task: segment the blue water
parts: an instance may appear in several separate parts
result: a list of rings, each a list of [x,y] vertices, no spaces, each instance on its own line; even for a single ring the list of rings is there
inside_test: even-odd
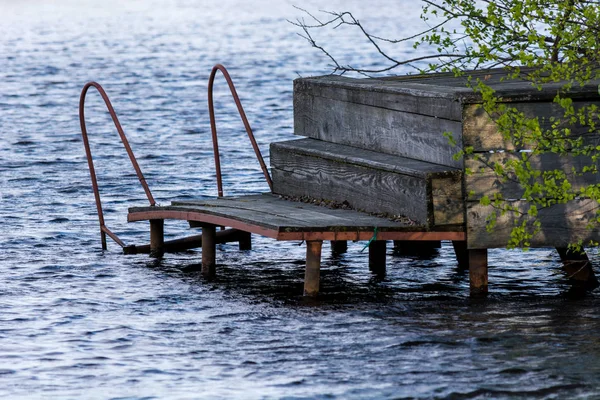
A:
[[[91,79],[102,83],[109,94],[158,203],[216,194],[206,101],[206,83],[212,65],[219,62],[228,66],[264,153],[270,142],[292,138],[292,79],[329,72],[326,59],[298,36],[298,30],[286,21],[303,15],[288,2],[224,0],[220,1],[22,1],[0,0],[0,398],[118,399],[157,398],[187,399],[264,398],[443,398],[466,399],[489,398],[600,398],[599,298],[595,293],[575,301],[564,295],[569,288],[553,250],[490,251],[490,298],[472,301],[468,296],[468,278],[457,266],[449,243],[430,257],[421,259],[388,252],[388,276],[380,280],[370,274],[361,243],[350,243],[348,254],[333,257],[325,246],[321,297],[313,302],[301,299],[305,249],[298,243],[279,243],[255,236],[252,251],[239,252],[234,245],[219,245],[217,279],[208,283],[199,276],[199,251],[166,255],[161,261],[144,255],[124,256],[112,241],[107,252],[100,249],[97,220],[76,110],[82,86]],[[99,96],[91,92],[87,108],[88,126],[100,181],[108,226],[130,245],[148,241],[147,223],[126,223],[127,206],[147,204]],[[268,190],[222,79],[216,89],[226,194],[254,193]],[[366,7],[358,0],[321,3],[314,0],[301,4],[308,9],[352,10],[383,33],[398,37],[418,23],[416,4],[377,0]],[[326,40],[345,61],[376,65],[373,53],[343,30]],[[185,224],[167,223],[169,238],[191,233]],[[407,54],[413,49],[395,48]]]

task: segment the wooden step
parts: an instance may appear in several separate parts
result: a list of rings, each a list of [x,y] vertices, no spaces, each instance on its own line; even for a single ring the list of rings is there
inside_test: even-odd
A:
[[[337,76],[325,76],[325,77],[301,78],[294,81],[294,134],[394,155],[404,156],[429,162],[458,168],[462,168],[462,160],[456,160],[452,157],[460,148],[450,145],[443,133],[451,132],[459,145],[462,145],[462,110],[459,98],[467,88],[452,88],[409,82],[396,82],[388,80],[366,79],[355,79]]]
[[[367,212],[407,216],[416,223],[427,227],[464,224],[464,213],[462,198],[461,172],[453,168],[403,157],[395,156],[313,139],[301,139],[271,144],[271,169],[274,187],[273,193],[297,197],[307,197],[340,203],[347,203],[351,208]]]

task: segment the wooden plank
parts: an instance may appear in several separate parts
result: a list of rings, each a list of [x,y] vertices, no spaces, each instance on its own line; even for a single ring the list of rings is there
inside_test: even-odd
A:
[[[590,240],[600,241],[600,229],[596,226],[593,230],[586,227],[587,223],[593,219],[599,206],[596,201],[588,199],[578,199],[570,202],[539,210],[538,218],[542,225],[540,232],[531,239],[531,247],[565,247],[580,240],[587,244]],[[492,206],[484,206],[474,202],[467,202],[467,237],[469,249],[486,248],[501,248],[507,246],[515,222],[520,223],[528,217],[508,213],[503,216],[499,216],[496,224],[491,233],[486,231],[486,219],[493,211]],[[526,213],[529,207],[529,203],[522,201],[516,201],[511,203],[522,213]]]
[[[449,174],[444,177],[435,176],[431,178],[431,194],[433,213],[433,225],[436,226],[458,224],[464,224],[465,220],[464,198],[463,191],[462,174]]]
[[[393,227],[387,227],[380,224],[369,226],[353,227],[334,227],[328,230],[290,230],[268,229],[260,225],[226,216],[214,215],[187,207],[154,207],[131,208],[127,218],[129,222],[150,220],[159,218],[186,221],[194,221],[229,227],[279,240],[369,240],[373,237],[374,229],[378,229],[377,238],[381,240],[414,240],[418,241],[437,240],[466,240],[466,234],[463,226],[446,226],[438,228],[434,231],[427,230],[422,226],[401,224]]]
[[[359,230],[373,231],[374,227],[381,229],[416,230],[423,229],[422,225],[409,225],[383,218],[376,217],[350,210],[334,209],[298,202],[292,202],[281,199],[276,196],[268,194],[269,195],[256,195],[237,198],[225,198],[208,200],[173,202],[173,206],[161,207],[162,209],[187,210],[222,216],[269,228],[287,232],[302,231],[306,232],[328,230],[334,231]],[[152,207],[131,208],[129,213],[151,209]]]
[[[306,95],[295,97],[294,104],[294,130],[296,134],[334,143],[343,144],[373,151],[396,155],[458,168],[462,167],[462,160],[454,160],[453,156],[459,150],[449,144],[447,138],[443,136],[443,132],[452,132],[457,142],[461,144],[461,134],[462,128],[459,122],[353,103]]]
[[[351,208],[368,212],[385,213],[392,215],[403,215],[420,224],[429,224],[433,222],[428,214],[428,202],[426,180],[379,170],[370,169],[350,164],[338,163],[334,161],[325,159],[284,152],[271,153],[271,162],[273,166],[271,172],[273,179],[273,193],[295,196],[305,196],[342,203],[346,202]]]
[[[481,95],[470,89],[465,90],[468,76],[472,77],[474,82],[477,78],[482,80],[496,91],[496,94],[508,102],[521,101],[552,101],[558,90],[562,88],[565,82],[558,82],[545,84],[543,90],[540,91],[533,87],[529,81],[516,79],[506,80],[507,72],[502,68],[497,68],[473,71],[465,71],[463,76],[457,77],[452,73],[435,73],[419,75],[409,75],[381,78],[376,79],[403,83],[406,82],[426,84],[432,86],[464,89],[457,93],[461,102],[466,103],[481,103]],[[593,80],[584,86],[574,85],[568,96],[575,99],[589,98],[597,96],[597,90],[600,80]],[[521,68],[522,73],[528,72],[526,68]]]
[[[419,178],[426,178],[430,176],[445,176],[449,174],[454,174],[459,175],[462,170],[459,169],[423,161],[412,158],[386,154],[345,145],[307,138],[272,143],[270,147],[270,154],[280,151],[293,152],[299,154],[334,160],[341,163],[346,163],[385,171],[398,173]]]
[[[352,103],[429,116],[457,121],[461,121],[462,106],[458,101],[458,93],[471,90],[465,87],[464,89],[449,88],[405,81],[398,82],[389,80],[369,79],[360,79],[329,75],[321,77],[295,79],[294,84],[295,99],[300,100],[305,96],[313,96]]]
[[[475,152],[495,150],[514,150],[531,149],[533,146],[515,146],[512,141],[504,139],[501,133],[499,132],[496,124],[479,104],[469,104],[464,107],[463,116],[463,143],[464,147],[473,146]],[[561,118],[564,114],[564,110],[557,104],[552,102],[533,102],[529,103],[513,103],[510,107],[514,107],[528,118],[538,117],[540,122],[540,127],[544,130],[551,129],[552,124],[549,119],[552,116]],[[583,135],[585,143],[596,145],[600,144],[600,136],[595,133],[588,133],[589,128],[578,124],[570,126],[564,126],[571,129],[572,132],[571,137],[576,138]],[[576,101],[574,105],[576,109],[594,104],[600,107],[600,101]]]
[[[519,183],[513,179],[504,181],[498,177],[492,168],[497,163],[504,164],[510,160],[521,159],[523,153],[503,152],[505,153],[482,153],[475,156],[471,155],[466,157],[464,166],[475,172],[465,176],[465,189],[469,196],[469,200],[476,200],[484,196],[491,196],[495,193],[499,193],[506,199],[522,199],[523,190]],[[592,173],[587,173],[579,176],[572,173],[573,168],[580,172],[586,166],[593,165],[591,157],[568,154],[561,155],[552,153],[537,155],[529,155],[529,161],[533,169],[541,171],[549,171],[558,170],[566,173],[573,190],[577,190],[588,185],[600,183],[600,175]],[[543,178],[538,178],[539,183],[543,183]]]

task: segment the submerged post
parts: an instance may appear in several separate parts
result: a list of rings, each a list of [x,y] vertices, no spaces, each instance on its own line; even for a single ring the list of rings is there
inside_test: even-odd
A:
[[[207,278],[214,278],[216,271],[216,226],[211,224],[203,224],[202,229],[202,275]]]
[[[151,254],[155,255],[160,257],[163,253],[164,239],[164,220],[160,219],[154,219],[150,221],[150,250]]]
[[[333,240],[329,243],[331,243],[331,250],[334,255],[337,255],[341,254],[346,253],[348,248],[347,241],[345,240]]]
[[[238,241],[239,249],[240,250],[252,250],[252,241],[251,234],[252,233],[248,232],[239,231],[238,233],[239,237],[239,243]]]
[[[386,272],[386,241],[382,240],[375,240],[369,244],[369,270],[373,273],[377,275],[384,276]]]
[[[315,296],[319,293],[320,275],[321,254],[322,246],[322,240],[316,240],[314,241],[307,241],[307,248],[306,263],[304,287],[304,296]]]
[[[468,252],[469,272],[470,282],[470,293],[472,297],[479,297],[486,296],[488,292],[488,266],[487,249],[469,249]]]

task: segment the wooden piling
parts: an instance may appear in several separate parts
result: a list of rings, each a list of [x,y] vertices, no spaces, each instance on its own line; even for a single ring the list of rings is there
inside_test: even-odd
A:
[[[212,278],[215,276],[216,268],[216,225],[205,224],[202,228],[202,274],[207,278]]]
[[[153,219],[149,221],[150,223],[150,254],[157,256],[162,256],[163,251],[164,239],[164,219]]]
[[[486,296],[488,292],[488,266],[487,249],[469,249],[468,252],[469,274],[470,280],[470,293],[472,297],[479,297]]]
[[[249,232],[245,232],[239,231],[239,240],[238,244],[239,246],[239,250],[244,251],[248,250],[252,250],[252,244],[251,233]]]
[[[322,240],[317,240],[315,241],[307,241],[306,269],[305,270],[304,292],[304,296],[318,296],[320,280],[320,268],[321,260]]]
[[[467,241],[452,241],[455,253],[456,258],[458,263],[458,268],[465,270],[469,268],[469,258],[467,246]]]
[[[337,255],[342,254],[347,252],[347,241],[343,240],[333,240],[329,243],[331,243],[331,250],[334,255]]]
[[[384,276],[386,272],[386,240],[376,240],[371,242],[369,246],[369,270],[373,273],[382,276]]]

